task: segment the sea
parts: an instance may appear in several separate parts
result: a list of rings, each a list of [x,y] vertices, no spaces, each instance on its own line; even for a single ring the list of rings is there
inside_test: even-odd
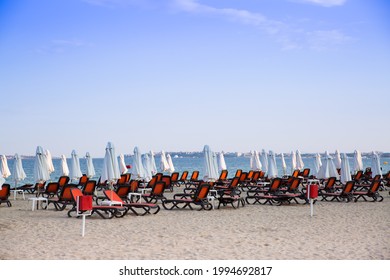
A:
[[[204,171],[204,159],[202,153],[187,154],[189,153],[170,153],[175,170],[181,174],[184,170],[191,172],[195,170],[199,171],[199,178],[203,178]],[[250,171],[250,155],[232,153],[230,154],[225,154],[225,160],[228,172],[228,177],[233,177],[237,169],[241,169],[244,171]],[[34,157],[22,157],[22,162],[24,170],[26,174],[26,179],[17,183],[18,186],[29,183],[34,183],[33,173],[34,167]],[[278,171],[278,176],[281,176],[291,174],[291,155],[285,155],[285,160],[287,167],[287,174],[284,174],[280,156],[276,156],[276,160]],[[312,175],[315,169],[314,166],[315,158],[315,154],[303,154],[302,158],[305,168],[310,168]],[[61,175],[61,158],[53,158],[53,163],[55,170],[51,175],[50,181],[56,181]],[[390,154],[380,157],[380,161],[383,175],[390,170]],[[91,179],[97,180],[99,179],[103,165],[103,158],[94,158],[93,162],[96,173],[96,177]],[[372,166],[372,159],[370,155],[362,157],[364,169]],[[80,167],[82,172],[86,173],[86,162],[85,158],[80,158]],[[125,156],[125,161],[126,165],[133,165],[133,157],[129,155]],[[13,172],[14,159],[8,158],[7,163],[12,174]],[[15,182],[12,175],[6,178],[6,182],[14,186]],[[159,169],[161,159],[160,155],[156,155],[155,158],[157,169]],[[348,156],[350,165],[352,172],[353,166],[353,156]],[[68,166],[70,166],[70,159],[67,158]],[[131,173],[131,169],[129,169],[128,173]]]

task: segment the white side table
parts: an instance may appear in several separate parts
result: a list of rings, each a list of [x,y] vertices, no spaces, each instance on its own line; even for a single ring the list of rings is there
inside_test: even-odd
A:
[[[31,197],[33,198],[28,198],[28,200],[32,201],[32,210],[33,212],[35,208],[35,204],[37,204],[37,210],[39,207],[39,201],[46,201],[44,202],[48,203],[48,199],[43,197]]]
[[[14,200],[16,200],[16,195],[17,193],[22,194],[23,200],[25,200],[25,197],[24,190],[18,189],[13,189],[15,190],[10,190],[13,192]]]

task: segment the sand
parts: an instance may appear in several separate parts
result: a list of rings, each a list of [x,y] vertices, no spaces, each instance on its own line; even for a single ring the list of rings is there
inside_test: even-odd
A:
[[[262,205],[250,205],[237,209],[226,207],[209,211],[173,210],[169,211],[162,208],[157,215],[137,216],[129,214],[123,218],[105,220],[96,215],[86,219],[86,237],[81,237],[81,219],[67,217],[67,211],[55,211],[52,206],[47,210],[31,210],[31,202],[20,198],[16,200],[11,199],[13,206],[0,205],[0,259],[7,260],[173,260],[246,260],[390,260],[390,197],[388,191],[383,191],[384,202],[316,202],[314,216],[310,218],[310,206],[294,204],[278,206]]]

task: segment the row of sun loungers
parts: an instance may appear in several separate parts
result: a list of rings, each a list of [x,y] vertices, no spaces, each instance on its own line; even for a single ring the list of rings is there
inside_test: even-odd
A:
[[[308,203],[306,187],[310,179],[316,179],[309,176],[310,170],[306,169],[302,172],[296,170],[290,177],[267,179],[262,171],[243,172],[238,170],[233,178],[228,178],[226,170],[222,171],[219,179],[214,182],[204,182],[198,179],[199,172],[195,171],[188,177],[188,172],[184,171],[180,177],[178,172],[169,175],[157,174],[148,182],[132,180],[130,174],[125,174],[112,186],[83,177],[78,183],[74,184],[69,183],[69,178],[65,176],[61,177],[57,182],[43,183],[21,187],[24,191],[46,198],[42,206],[45,209],[53,207],[56,211],[64,211],[69,205],[68,216],[73,217],[77,213],[76,204],[78,197],[91,196],[95,200],[90,214],[96,214],[103,218],[122,217],[129,213],[136,215],[157,214],[161,209],[160,204],[165,210],[184,209],[212,210],[214,206],[211,202],[218,201],[217,209],[223,206],[230,206],[234,208],[242,207],[246,204],[263,204],[278,205],[294,203]],[[382,201],[383,197],[379,193],[380,188],[390,184],[390,175],[386,174],[383,178],[377,177],[362,180],[358,172],[352,181],[342,184],[333,177],[321,181],[318,198],[324,201],[345,201],[345,202],[362,200],[367,201]],[[9,184],[3,184],[0,194],[0,202],[12,206],[9,197],[10,188]],[[165,193],[179,188],[183,190],[175,193],[171,199],[166,198]],[[104,195],[98,196],[98,191]]]

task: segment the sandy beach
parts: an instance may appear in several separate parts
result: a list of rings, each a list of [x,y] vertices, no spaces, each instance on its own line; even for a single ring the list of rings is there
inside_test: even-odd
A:
[[[310,218],[310,206],[293,204],[280,206],[258,205],[246,205],[242,208],[236,209],[228,207],[207,211],[175,210],[170,211],[163,209],[156,215],[136,216],[129,214],[123,218],[105,220],[96,215],[87,218],[85,237],[81,237],[81,219],[67,217],[67,211],[55,211],[52,206],[47,210],[31,210],[31,202],[20,198],[16,200],[11,199],[13,207],[0,206],[0,231],[2,238],[0,249],[0,260],[123,260],[127,259],[148,260],[160,259],[165,260],[181,259],[209,260],[245,259],[292,260],[390,260],[390,199],[388,191],[383,191],[384,201],[380,203],[362,202],[352,203],[316,202],[314,216]]]

